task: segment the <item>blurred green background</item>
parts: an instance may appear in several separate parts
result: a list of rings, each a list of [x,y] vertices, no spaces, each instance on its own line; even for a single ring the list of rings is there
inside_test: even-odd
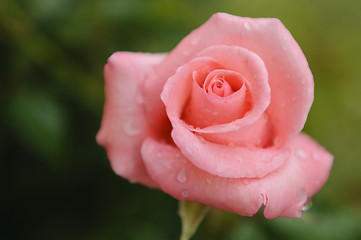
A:
[[[214,13],[220,11],[242,16],[257,17],[277,17],[284,23],[298,42],[306,55],[315,78],[315,101],[304,130],[328,149],[336,157],[329,181],[313,199],[313,207],[300,219],[285,219],[265,220],[260,213],[252,219],[217,210],[212,210],[193,239],[226,239],[361,239],[361,59],[361,1],[357,0],[301,0],[289,1],[255,0],[251,1],[233,0],[156,0],[152,1],[140,0],[0,0],[0,192],[1,212],[0,239],[91,239],[159,240],[178,239],[180,231],[180,221],[177,215],[177,201],[162,192],[137,185],[132,185],[112,172],[104,151],[94,140],[100,125],[104,95],[102,70],[108,56],[117,50],[152,52],[168,52],[188,33],[203,23]]]

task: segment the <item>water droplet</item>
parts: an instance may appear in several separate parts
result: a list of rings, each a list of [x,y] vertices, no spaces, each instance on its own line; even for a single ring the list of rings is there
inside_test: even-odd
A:
[[[306,189],[301,188],[297,193],[296,197],[296,201],[298,206],[303,205],[304,205],[307,199],[307,194],[305,190]]]
[[[250,183],[249,179],[245,179],[241,182],[245,185],[248,185]]]
[[[244,25],[247,30],[251,29],[251,28],[250,24],[246,21],[244,21]]]
[[[316,152],[313,152],[312,155],[312,159],[316,161],[317,161],[321,158],[320,157]]]
[[[200,151],[201,149],[201,145],[197,143],[193,143],[195,144],[193,145],[196,151]]]
[[[282,45],[282,49],[285,50],[287,50],[287,46],[286,45]]]
[[[187,197],[189,196],[189,192],[187,190],[183,190],[181,193],[182,197],[186,198]]]
[[[296,101],[296,97],[294,95],[291,99],[292,101]]]
[[[200,40],[200,38],[199,37],[195,37],[191,40],[191,44],[194,46],[198,44]]]
[[[187,170],[183,167],[180,171],[177,176],[177,180],[181,183],[185,183],[187,180],[186,171]]]
[[[306,159],[307,155],[304,151],[300,149],[296,149],[295,153],[297,157],[299,157],[301,159]]]
[[[312,202],[311,199],[308,203],[303,206],[302,211],[308,211],[312,206]]]
[[[281,106],[283,109],[286,105],[286,102],[284,100],[281,104]]]
[[[136,126],[135,125],[133,120],[131,119],[123,125],[123,129],[126,134],[130,136],[136,136],[140,134],[142,132],[140,128]]]
[[[182,51],[184,55],[188,56],[190,53],[190,51],[186,49],[185,49]]]
[[[301,84],[304,85],[306,84],[306,79],[304,78],[301,79]]]

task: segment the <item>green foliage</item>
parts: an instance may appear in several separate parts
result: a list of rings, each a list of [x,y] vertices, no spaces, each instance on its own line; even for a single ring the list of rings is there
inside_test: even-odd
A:
[[[301,219],[278,219],[270,221],[258,215],[254,218],[247,218],[224,212],[212,210],[193,239],[361,239],[360,227],[361,195],[360,189],[361,149],[361,76],[360,56],[361,48],[361,28],[360,1],[262,0],[247,1],[231,0],[218,1],[166,0],[78,0],[0,0],[0,188],[2,201],[1,214],[4,221],[1,225],[0,239],[135,239],[177,239],[180,232],[180,221],[176,215],[177,202],[166,194],[137,185],[132,185],[115,175],[110,168],[104,150],[95,143],[95,136],[100,124],[103,101],[103,67],[108,56],[115,51],[168,52],[185,36],[204,22],[215,12],[222,11],[241,16],[258,17],[277,17],[285,24],[303,49],[314,75],[315,83],[315,101],[304,130],[327,148],[336,157],[329,181],[313,200],[313,208]]]

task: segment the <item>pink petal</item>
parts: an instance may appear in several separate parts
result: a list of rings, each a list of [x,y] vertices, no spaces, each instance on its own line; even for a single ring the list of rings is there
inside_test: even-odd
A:
[[[216,46],[210,47],[201,52],[196,56],[201,57],[209,57],[214,59],[223,65],[225,69],[240,73],[246,81],[246,85],[252,97],[251,104],[252,102],[252,109],[244,115],[246,116],[239,119],[234,119],[233,123],[212,126],[202,129],[196,132],[209,133],[219,133],[242,129],[242,127],[248,126],[255,122],[264,112],[267,108],[270,102],[270,89],[268,81],[267,71],[263,62],[262,59],[252,52],[244,48],[231,46],[218,45]]]
[[[156,141],[152,139],[147,139],[144,143],[142,149],[142,154],[144,158],[146,166],[154,181],[158,183],[161,189],[175,198],[181,200],[186,200],[198,202],[232,212],[247,216],[252,216],[257,212],[261,205],[263,200],[262,196],[249,187],[244,183],[241,182],[244,180],[222,178],[207,173],[197,168],[191,164],[181,154],[177,148]]]
[[[116,173],[132,182],[138,182],[152,187],[156,186],[149,176],[144,166],[140,152],[141,145],[144,139],[149,133],[149,128],[143,112],[143,97],[139,88],[144,80],[145,76],[151,71],[153,67],[163,59],[165,55],[157,54],[131,53],[129,52],[117,52],[110,57],[105,67],[105,91],[106,99],[101,127],[96,138],[98,143],[105,147],[113,169]]]
[[[301,211],[304,205],[321,187],[326,182],[332,163],[332,156],[315,142],[306,135],[301,134],[294,139],[289,145],[290,153],[285,165],[263,178],[257,179],[247,179],[249,178],[238,179],[224,178],[207,173],[199,169],[193,165],[181,154],[177,148],[151,139],[147,139],[142,146],[142,153],[148,172],[163,191],[178,199],[198,202],[242,215],[251,216],[257,212],[263,202],[265,206],[264,216],[269,219],[281,216],[286,217],[300,217],[302,213]]]
[[[177,119],[181,118],[184,109],[191,95],[193,79],[193,72],[197,70],[200,71],[209,72],[215,69],[223,68],[218,62],[211,58],[207,57],[199,57],[201,58],[196,58],[191,61],[183,66],[177,69],[177,73],[170,77],[163,89],[161,97],[166,106],[167,114],[170,119]]]
[[[248,97],[246,86],[242,86],[241,89],[226,97],[213,96],[200,87],[197,82],[193,81],[192,86],[192,90],[190,98],[187,105],[185,106],[182,118],[186,123],[194,126],[199,128],[203,128],[214,125],[228,123],[240,118],[242,118],[245,113],[250,110],[250,105]],[[225,70],[215,70],[211,73],[218,72],[230,72]]]
[[[172,122],[173,126],[172,137],[175,143],[185,157],[193,164],[204,171],[217,176],[229,178],[258,178],[263,177],[281,166],[284,162],[287,156],[286,152],[275,148],[259,148],[253,147],[249,148],[232,145],[223,145],[210,142],[188,130],[184,123],[183,124],[180,120]]]
[[[163,86],[169,77],[173,75],[178,67],[183,65],[188,62],[203,50],[211,46],[220,45],[239,46],[247,49],[258,55],[264,62],[268,72],[269,84],[272,91],[271,102],[267,111],[270,119],[274,124],[274,132],[279,138],[275,141],[281,145],[289,138],[298,134],[303,127],[313,100],[313,78],[307,62],[300,48],[292,36],[284,26],[278,19],[254,19],[238,17],[223,13],[217,13],[210,18],[206,23],[199,28],[195,30],[182,40],[178,45],[155,70],[156,74],[149,77],[148,81],[145,85],[145,90],[147,101],[151,101],[155,109],[161,109],[158,114],[162,114],[163,108],[161,101],[157,98],[162,90],[158,86]],[[155,114],[150,111],[149,114]]]
[[[333,156],[329,154],[326,150],[308,136],[301,133],[292,140],[287,147],[291,150],[291,155],[284,166],[272,173],[262,180],[262,192],[266,200],[264,213],[265,217],[270,219],[278,216],[291,217],[299,217],[303,214],[301,211],[303,207],[310,199],[325,183],[328,177],[333,161]]]

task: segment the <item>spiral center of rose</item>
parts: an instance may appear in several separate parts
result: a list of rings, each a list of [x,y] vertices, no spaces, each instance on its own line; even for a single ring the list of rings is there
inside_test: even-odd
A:
[[[209,73],[204,81],[202,88],[209,94],[220,97],[226,97],[232,94],[237,91],[243,86],[244,82],[242,78],[240,76],[233,72],[224,70],[216,70]]]

